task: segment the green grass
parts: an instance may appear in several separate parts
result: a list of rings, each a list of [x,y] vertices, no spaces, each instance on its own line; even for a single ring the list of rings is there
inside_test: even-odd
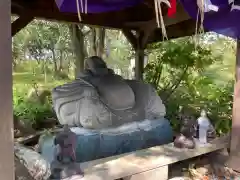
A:
[[[36,84],[40,87],[42,87],[45,89],[49,89],[49,90],[57,86],[58,85],[63,84],[68,81],[66,80],[58,80],[56,79],[51,71],[45,76],[41,71],[41,69],[39,65],[35,62],[28,62],[30,61],[22,63],[19,66],[18,71],[13,73],[13,96],[20,96],[24,98],[28,93],[34,86],[34,84]]]
[[[49,71],[45,78],[45,74],[41,72],[41,66],[33,63],[34,62],[25,62],[18,66],[17,72],[13,72],[13,99],[14,115],[26,123],[35,128],[39,128],[42,121],[46,118],[50,117],[54,117],[54,113],[52,111],[51,105],[51,101],[47,101],[43,104],[36,102],[31,102],[28,98],[29,94],[33,89],[35,83],[39,87],[50,90],[55,87],[61,84],[63,84],[68,80],[58,80],[54,78],[53,71]]]

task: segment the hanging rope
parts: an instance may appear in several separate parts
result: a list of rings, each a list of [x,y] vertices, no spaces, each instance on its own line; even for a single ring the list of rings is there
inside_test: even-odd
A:
[[[85,0],[85,12],[84,10],[85,14],[87,14],[88,6],[88,0]]]
[[[199,9],[198,10],[198,17],[200,12],[200,26],[199,33],[204,33],[204,29],[203,24],[204,20],[205,6],[205,0],[197,0],[197,4]]]
[[[81,16],[81,12],[82,12],[86,14],[87,14],[88,4],[88,0],[85,0],[84,4],[83,1],[83,0],[76,0],[77,12],[79,21],[81,22],[82,20]],[[80,3],[78,2],[80,1]],[[81,8],[81,11],[80,10]]]
[[[81,17],[80,8],[79,0],[76,0],[77,12],[79,21],[81,22],[82,21]],[[82,0],[80,0],[81,6],[82,8]]]
[[[161,3],[165,3],[170,9],[171,5],[170,2],[167,0],[154,0],[155,10],[157,25],[157,27],[162,29],[163,41],[165,37],[168,41],[168,39],[165,26],[162,13],[161,4]]]
[[[198,35],[202,33],[204,33],[204,29],[203,24],[204,20],[205,4],[205,0],[197,0],[198,11],[197,14],[195,33],[195,49],[197,44],[198,44]],[[199,14],[200,16],[200,25],[198,28],[199,22]]]

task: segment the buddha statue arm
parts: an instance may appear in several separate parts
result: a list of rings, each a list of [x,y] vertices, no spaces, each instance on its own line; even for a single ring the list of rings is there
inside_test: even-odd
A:
[[[165,116],[166,115],[166,111],[165,106],[162,102],[161,98],[158,95],[155,89],[151,86],[149,86],[149,100],[146,106],[145,105],[146,118],[149,119],[157,119]]]
[[[99,99],[97,99],[94,97],[87,97],[81,100],[83,101],[81,102],[82,106],[80,109],[79,118],[80,123],[84,128],[91,129],[100,129],[112,126],[112,117],[108,117],[111,116],[110,113],[102,103],[100,103]]]

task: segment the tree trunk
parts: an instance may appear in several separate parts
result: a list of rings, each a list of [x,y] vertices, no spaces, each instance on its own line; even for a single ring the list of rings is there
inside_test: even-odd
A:
[[[54,73],[57,74],[58,70],[57,65],[57,61],[55,51],[54,49],[51,49],[53,58],[54,69]]]
[[[39,58],[36,58],[36,59],[38,66],[41,62]]]
[[[63,52],[64,51],[60,50],[60,56],[59,63],[59,67],[58,71],[61,72],[63,71]]]
[[[105,29],[103,28],[91,28],[91,39],[90,43],[91,51],[90,51],[92,56],[97,56],[102,57],[104,53],[105,39]]]
[[[90,42],[91,50],[90,53],[91,51],[91,56],[97,56],[97,35],[96,28],[91,28],[91,41]]]
[[[75,77],[79,72],[83,71],[84,67],[85,52],[84,39],[84,35],[82,30],[83,26],[82,25],[80,26],[74,24],[69,26],[70,32],[72,43],[73,48],[75,53]]]
[[[14,57],[12,62],[13,68],[14,73],[17,69],[17,63],[15,59],[14,61]]]
[[[103,28],[99,28],[97,29],[98,33],[98,38],[97,51],[97,55],[100,57],[102,57],[104,53],[105,41],[105,29]]]

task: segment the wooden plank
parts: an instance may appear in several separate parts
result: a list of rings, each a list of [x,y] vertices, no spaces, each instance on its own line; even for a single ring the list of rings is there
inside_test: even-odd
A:
[[[160,146],[150,148],[129,153],[97,160],[83,163],[80,164],[81,168],[84,172],[84,176],[81,180],[112,180],[130,176],[133,175],[161,167],[180,161],[194,157],[228,147],[229,139],[228,135],[220,138],[215,139],[209,146],[202,147],[198,146],[194,149],[179,149],[174,147],[172,143]]]
[[[234,93],[233,108],[232,130],[231,133],[230,152],[230,158],[228,162],[229,167],[233,168],[235,170],[240,172],[240,150],[239,152],[240,146],[240,103],[240,40],[238,40],[237,43],[236,63],[236,71],[235,76],[236,80]]]
[[[168,166],[162,166],[164,167],[160,167],[152,170],[147,171],[137,174],[134,175],[129,177],[123,178],[123,180],[168,180]]]
[[[10,10],[11,0],[0,0],[0,57],[1,55],[0,62],[0,108],[0,139],[1,144],[0,147],[0,180],[14,180],[14,169],[13,136],[13,125],[12,102],[12,63],[11,54],[12,56],[11,47],[11,14]]]

